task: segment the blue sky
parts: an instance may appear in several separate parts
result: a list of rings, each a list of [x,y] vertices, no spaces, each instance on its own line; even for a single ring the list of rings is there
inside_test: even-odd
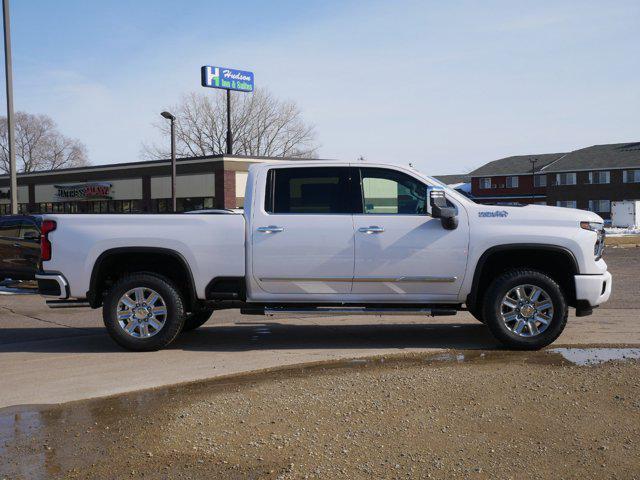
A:
[[[506,155],[565,151],[594,144],[640,140],[640,3],[636,1],[595,2],[439,1],[250,1],[236,2],[186,1],[11,1],[16,109],[52,115],[65,135],[79,138],[88,146],[91,163],[100,164],[138,160],[142,143],[159,140],[152,123],[160,120],[159,112],[178,101],[183,93],[199,90],[199,67],[208,63],[255,71],[257,85],[267,87],[280,97],[297,101],[307,121],[316,125],[322,158],[354,159],[363,154],[369,160],[412,164],[429,174],[461,173]]]

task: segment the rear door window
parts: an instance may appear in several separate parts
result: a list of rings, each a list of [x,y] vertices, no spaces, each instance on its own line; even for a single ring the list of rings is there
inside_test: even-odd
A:
[[[273,169],[268,172],[267,191],[265,206],[267,212],[277,214],[345,214],[350,213],[349,190],[349,167],[311,167],[309,168],[293,168]]]

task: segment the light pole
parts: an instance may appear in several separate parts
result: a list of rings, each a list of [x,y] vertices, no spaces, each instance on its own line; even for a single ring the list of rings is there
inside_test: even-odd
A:
[[[4,39],[5,59],[6,87],[7,111],[8,142],[10,171],[10,196],[11,214],[18,214],[17,191],[17,177],[15,155],[15,128],[14,121],[12,67],[10,29],[9,0],[3,0]]]
[[[176,166],[175,143],[175,116],[170,113],[164,110],[161,114],[164,118],[170,120],[171,151],[171,163],[172,167],[171,182],[172,208],[172,212],[176,212],[177,208],[176,193]]]
[[[532,177],[532,189],[531,193],[532,203],[535,203],[535,165],[539,159],[535,158],[533,159],[528,159],[531,163],[532,167],[531,171]]]

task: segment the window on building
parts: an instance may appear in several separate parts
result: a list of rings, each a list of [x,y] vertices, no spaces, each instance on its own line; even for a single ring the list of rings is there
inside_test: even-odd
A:
[[[534,186],[537,187],[546,187],[547,185],[547,180],[546,175],[542,174],[543,175],[534,175]]]
[[[421,215],[426,213],[425,208],[427,196],[427,186],[410,176],[393,170],[373,168],[362,168],[361,172],[363,203],[363,213],[368,214],[392,214]]]
[[[635,169],[633,170],[624,170],[623,173],[623,182],[626,183],[640,183],[640,169]]]
[[[560,173],[556,174],[556,184],[559,185],[576,185],[576,174],[575,172],[572,172],[568,173]]]
[[[556,206],[560,207],[571,208],[577,208],[577,201],[557,201],[556,204]]]
[[[190,197],[186,198],[177,198],[176,203],[176,208],[177,212],[193,211],[207,209],[213,209],[215,201],[214,197]],[[152,203],[151,208],[153,213],[172,213],[172,198],[164,198],[162,199],[155,199]]]
[[[517,176],[509,176],[507,177],[506,178],[506,187],[509,188],[516,188],[518,187],[518,183],[519,177]]]
[[[588,184],[606,184],[610,183],[610,171],[593,171],[589,173],[589,177]]]
[[[270,213],[283,214],[337,214],[350,213],[349,196],[349,169],[344,167],[319,167],[317,168],[293,168],[273,169],[268,172],[268,178],[267,195],[265,201],[265,210]]]
[[[491,189],[492,187],[492,182],[490,177],[480,178],[480,188],[483,189]]]
[[[589,200],[589,204],[588,209],[593,212],[598,213],[610,213],[611,209],[611,204],[610,200]]]

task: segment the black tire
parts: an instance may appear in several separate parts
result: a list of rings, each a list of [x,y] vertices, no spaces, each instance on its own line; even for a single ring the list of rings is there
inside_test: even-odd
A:
[[[179,291],[170,280],[162,276],[150,273],[135,273],[124,276],[117,281],[105,296],[103,306],[103,320],[109,334],[115,342],[126,349],[134,351],[152,351],[162,349],[171,343],[181,331],[185,320],[184,305],[182,297]],[[136,338],[124,331],[117,320],[117,310],[119,301],[124,294],[137,287],[153,289],[161,296],[166,306],[166,318],[162,327],[152,336],[145,338]]]
[[[545,274],[534,270],[512,270],[501,275],[492,282],[485,294],[483,305],[483,317],[492,333],[499,341],[510,348],[528,350],[536,350],[551,344],[562,332],[567,324],[568,308],[566,300],[560,286],[551,278]],[[535,336],[525,337],[519,335],[510,329],[502,319],[502,301],[506,294],[519,285],[532,285],[543,289],[548,295],[553,307],[553,315],[546,329]]]
[[[182,330],[184,332],[193,330],[198,328],[208,321],[212,314],[214,310],[212,309],[205,309],[197,312],[190,313],[186,316]]]

